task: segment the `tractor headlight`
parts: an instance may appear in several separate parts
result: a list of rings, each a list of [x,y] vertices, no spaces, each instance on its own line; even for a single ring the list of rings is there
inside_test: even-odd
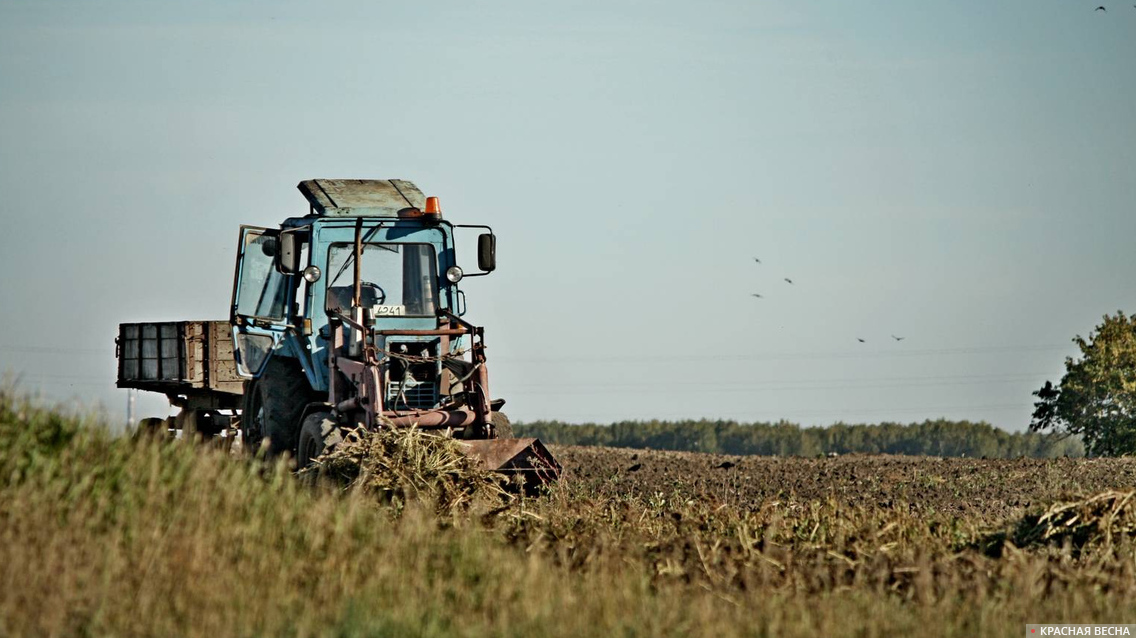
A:
[[[452,283],[458,283],[462,279],[464,274],[461,268],[457,266],[452,266],[446,270],[445,275],[447,280]]]
[[[310,265],[302,271],[302,275],[305,281],[309,283],[316,283],[320,278],[322,273],[318,266]]]

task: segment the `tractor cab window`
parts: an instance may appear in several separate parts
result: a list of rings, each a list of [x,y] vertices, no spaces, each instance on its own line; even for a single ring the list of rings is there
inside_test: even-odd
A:
[[[437,309],[437,271],[435,250],[431,244],[394,243],[368,243],[363,245],[361,264],[361,305],[372,310],[373,316],[435,316]],[[353,244],[332,244],[328,258],[327,310],[349,315],[353,293]]]
[[[285,284],[287,278],[275,268],[275,257],[278,246],[277,237],[257,232],[249,232],[244,235],[236,313],[241,316],[274,319],[280,319],[284,317],[287,292]]]

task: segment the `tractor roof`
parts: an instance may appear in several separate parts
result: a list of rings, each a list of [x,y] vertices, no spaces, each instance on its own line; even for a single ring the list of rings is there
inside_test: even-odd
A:
[[[357,216],[398,217],[398,211],[408,208],[424,209],[426,197],[412,182],[398,179],[379,180],[313,179],[300,182],[297,187],[306,197],[315,213],[326,216]]]

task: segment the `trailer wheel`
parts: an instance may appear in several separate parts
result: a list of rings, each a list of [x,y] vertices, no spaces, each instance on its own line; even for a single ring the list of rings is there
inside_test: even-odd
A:
[[[343,435],[340,426],[333,420],[328,412],[320,411],[309,414],[304,420],[300,430],[297,452],[297,466],[299,470],[311,466],[318,457],[327,452],[331,451],[343,441]]]
[[[254,454],[259,451],[264,441],[268,441],[267,453],[270,458],[286,452],[295,452],[300,428],[299,417],[311,394],[309,383],[303,373],[294,362],[274,357],[268,363],[260,378],[249,381],[245,388],[242,416],[242,434],[247,450]]]
[[[513,430],[509,418],[503,412],[492,412],[490,422],[492,433],[492,438],[499,439],[506,439],[513,438]]]
[[[134,438],[169,438],[168,426],[168,422],[161,418],[151,417],[141,419],[138,424],[134,432]]]

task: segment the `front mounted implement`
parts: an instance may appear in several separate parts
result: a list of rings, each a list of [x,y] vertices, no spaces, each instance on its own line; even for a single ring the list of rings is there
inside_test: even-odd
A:
[[[463,442],[462,447],[466,454],[475,459],[481,468],[502,474],[526,486],[535,486],[552,483],[559,479],[561,467],[544,445],[537,438],[505,438],[477,440]]]

